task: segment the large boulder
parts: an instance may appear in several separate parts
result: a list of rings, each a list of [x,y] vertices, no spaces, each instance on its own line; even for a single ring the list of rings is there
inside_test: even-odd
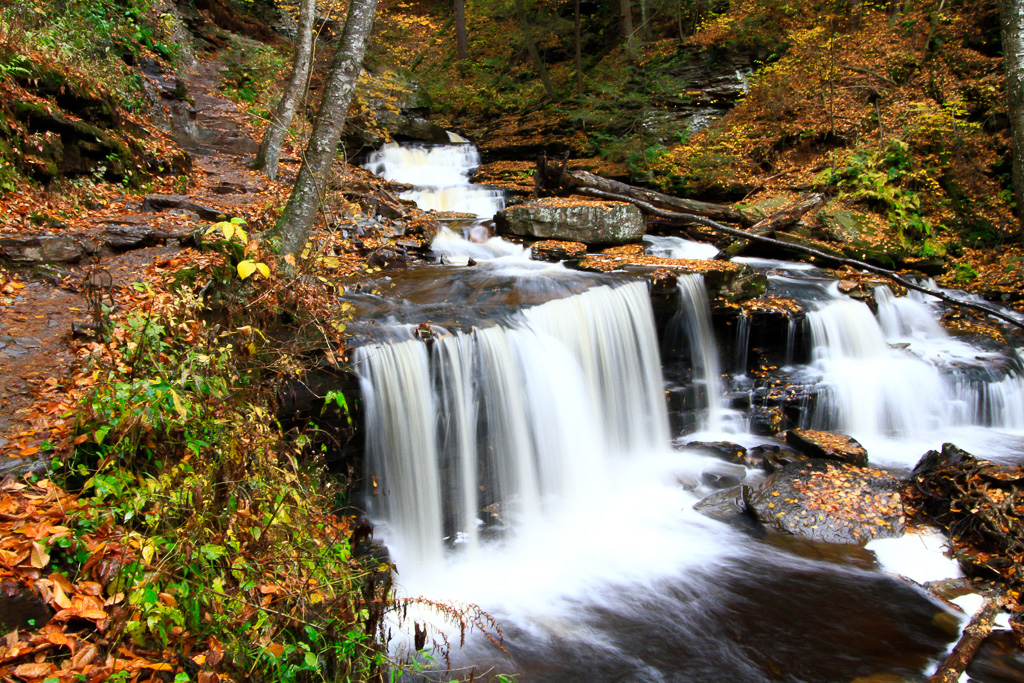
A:
[[[629,203],[549,198],[534,201],[505,209],[496,214],[495,220],[500,233],[549,240],[575,241],[591,245],[616,245],[639,241],[646,231],[646,222],[639,209]]]
[[[861,544],[875,538],[899,537],[903,534],[906,520],[897,481],[883,471],[822,460],[814,460],[783,467],[768,477],[747,496],[748,507],[767,530],[788,533],[811,540],[834,543]]]

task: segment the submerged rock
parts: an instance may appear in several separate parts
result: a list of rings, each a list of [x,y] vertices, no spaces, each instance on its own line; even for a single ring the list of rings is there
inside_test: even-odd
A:
[[[902,535],[905,525],[905,516],[896,480],[881,471],[822,460],[814,460],[804,463],[795,463],[779,469],[748,495],[747,502],[751,510],[766,529],[824,542],[861,544],[874,538],[888,538]]]
[[[743,517],[747,516],[747,506],[745,500],[745,491],[748,487],[740,486],[735,487],[715,492],[699,501],[693,506],[695,510],[709,517],[720,521],[731,522]]]
[[[704,469],[701,474],[701,480],[707,487],[718,489],[729,489],[737,486],[745,479],[746,471],[744,466],[722,462],[724,463],[716,463]]]
[[[684,445],[686,449],[697,452],[703,455],[707,455],[718,458],[728,463],[743,464],[747,454],[747,449],[740,445],[734,443],[723,441],[710,442],[692,441]]]
[[[581,242],[590,245],[613,245],[639,241],[646,231],[646,221],[638,208],[628,203],[550,198],[538,200],[499,211],[494,217],[499,233],[546,239]]]
[[[853,437],[830,432],[799,429],[792,429],[787,432],[785,438],[787,444],[811,458],[833,460],[862,467],[868,466],[868,455],[865,449]]]

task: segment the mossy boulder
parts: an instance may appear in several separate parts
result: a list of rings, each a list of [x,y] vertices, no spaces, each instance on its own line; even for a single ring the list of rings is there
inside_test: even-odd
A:
[[[625,244],[639,241],[646,232],[646,221],[638,208],[628,203],[548,198],[508,208],[496,214],[495,221],[500,233],[540,239],[579,242],[592,246]]]

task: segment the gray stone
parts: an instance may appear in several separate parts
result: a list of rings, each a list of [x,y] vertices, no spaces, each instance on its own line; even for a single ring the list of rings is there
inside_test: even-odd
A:
[[[616,245],[639,241],[646,231],[646,222],[640,210],[633,205],[619,202],[607,202],[551,200],[540,200],[501,210],[495,217],[496,224],[500,233],[537,238],[580,242],[590,245]]]
[[[0,258],[6,260],[15,265],[33,265],[41,263],[78,263],[87,252],[86,247],[80,242],[68,236],[60,235],[40,235],[0,238]]]

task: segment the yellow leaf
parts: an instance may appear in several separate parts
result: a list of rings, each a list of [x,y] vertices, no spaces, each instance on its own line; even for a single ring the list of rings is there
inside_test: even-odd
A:
[[[266,264],[258,261],[255,265],[258,272],[265,277],[268,278],[270,277],[270,269]]]
[[[236,231],[236,227],[232,224],[228,223],[223,223],[221,230],[226,240],[230,240]]]
[[[238,263],[237,270],[240,279],[244,280],[251,276],[257,269],[255,263],[251,260],[245,260]]]
[[[173,404],[175,408],[179,414],[180,418],[184,420],[187,416],[187,412],[183,405],[179,396],[175,390],[171,389],[170,392]]]
[[[236,226],[234,231],[235,233],[243,243],[247,243],[248,239],[246,234],[244,230],[240,227]]]
[[[323,267],[330,269],[335,269],[339,268],[341,264],[340,259],[334,256],[330,256],[323,259]]]
[[[144,561],[146,565],[151,564],[153,559],[155,551],[155,546],[151,543],[146,543],[142,549],[142,556]]]

